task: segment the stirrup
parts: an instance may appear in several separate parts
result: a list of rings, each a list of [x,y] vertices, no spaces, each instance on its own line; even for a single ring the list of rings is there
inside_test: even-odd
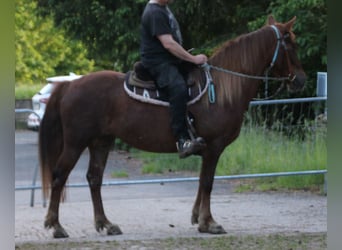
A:
[[[206,146],[204,139],[200,137],[196,137],[198,138],[192,140],[188,139],[187,140],[181,139],[176,143],[179,155],[179,158],[185,158],[193,154],[198,154],[201,150],[205,148]]]

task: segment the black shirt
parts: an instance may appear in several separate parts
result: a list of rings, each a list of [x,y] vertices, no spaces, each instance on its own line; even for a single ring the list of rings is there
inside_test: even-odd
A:
[[[179,62],[179,59],[173,55],[167,50],[163,46],[157,37],[157,36],[165,34],[171,34],[174,40],[181,45],[182,43],[182,38],[178,23],[174,16],[167,6],[162,6],[158,4],[148,3],[145,8],[141,20],[141,39],[140,50],[141,60],[144,66],[148,68],[167,62],[171,63],[175,62]]]

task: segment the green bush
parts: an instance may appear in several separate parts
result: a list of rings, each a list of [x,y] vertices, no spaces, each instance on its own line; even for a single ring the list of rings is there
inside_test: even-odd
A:
[[[44,86],[42,85],[21,85],[15,87],[15,98],[16,100],[25,99],[30,99]]]

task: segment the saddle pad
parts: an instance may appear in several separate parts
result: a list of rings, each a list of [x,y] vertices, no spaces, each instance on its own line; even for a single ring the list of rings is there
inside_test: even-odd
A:
[[[131,72],[128,72],[125,79],[124,84],[124,89],[127,94],[132,98],[139,101],[156,105],[169,106],[169,103],[166,95],[160,89],[154,88],[143,87],[143,85],[139,86],[135,84],[134,85],[130,84],[130,76]],[[188,90],[189,100],[187,104],[188,106],[200,100],[203,95],[204,95],[208,88],[209,83],[208,76],[206,76],[206,81],[197,82],[190,86],[188,86]]]

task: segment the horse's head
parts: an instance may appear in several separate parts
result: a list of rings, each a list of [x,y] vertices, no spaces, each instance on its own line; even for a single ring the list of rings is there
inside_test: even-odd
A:
[[[306,75],[302,67],[297,55],[297,46],[295,42],[295,35],[292,30],[296,17],[292,18],[291,20],[286,23],[280,23],[276,22],[273,16],[268,16],[268,25],[272,25],[277,37],[277,41],[279,49],[275,52],[274,59],[272,71],[276,76],[288,76],[287,85],[289,91],[293,92],[302,90],[306,79]]]

